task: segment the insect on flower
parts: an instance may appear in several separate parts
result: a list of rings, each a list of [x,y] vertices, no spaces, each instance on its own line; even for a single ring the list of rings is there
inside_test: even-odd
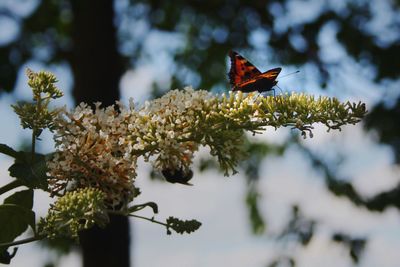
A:
[[[230,84],[232,85],[232,91],[241,91],[247,93],[257,91],[260,93],[272,90],[274,90],[273,88],[277,83],[276,79],[281,71],[280,67],[272,69],[262,73],[262,72],[246,59],[235,51],[230,51],[229,56],[231,60],[231,67],[229,73]]]
[[[168,168],[161,171],[166,180],[171,183],[178,183],[188,185],[193,185],[187,182],[193,177],[193,171],[189,169],[190,170],[184,170],[183,168],[177,169],[172,169]]]

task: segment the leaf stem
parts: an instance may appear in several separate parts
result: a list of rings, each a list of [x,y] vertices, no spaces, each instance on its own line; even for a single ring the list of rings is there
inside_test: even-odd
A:
[[[169,226],[165,223],[158,221],[154,220],[154,218],[149,218],[138,215],[130,214],[128,214],[128,216],[133,217],[139,218],[145,220],[158,224],[162,225],[166,227],[167,227]]]
[[[121,211],[107,210],[108,213],[113,214],[127,216],[139,218],[145,220],[162,225],[166,227],[168,227],[168,224],[158,221],[154,220],[154,218],[150,218],[138,215],[136,215],[129,213],[128,214],[125,212]]]

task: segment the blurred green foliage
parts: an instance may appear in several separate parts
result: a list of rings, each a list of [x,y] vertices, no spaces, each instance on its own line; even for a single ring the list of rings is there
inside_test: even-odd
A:
[[[253,51],[267,53],[272,61],[282,64],[300,66],[304,64],[315,66],[318,71],[315,75],[322,88],[340,78],[330,73],[330,69],[339,65],[339,62],[327,62],[321,54],[322,46],[319,38],[326,25],[334,25],[336,30],[335,38],[350,58],[356,63],[374,70],[371,80],[378,84],[400,77],[400,54],[400,21],[388,16],[390,22],[373,30],[369,25],[378,11],[376,4],[366,0],[354,1],[344,1],[341,7],[334,1],[329,1],[312,16],[306,19],[290,23],[295,17],[288,17],[289,22],[284,25],[280,19],[290,13],[293,0],[251,1],[238,0],[232,1],[225,0],[207,1],[196,0],[182,1],[140,0],[142,1],[130,1],[121,13],[131,18],[133,28],[140,22],[145,21],[147,34],[154,31],[176,34],[183,40],[183,46],[175,50],[169,51],[177,68],[171,68],[171,83],[168,88],[180,87],[191,79],[199,88],[227,88],[227,52],[231,49],[245,50],[247,54]],[[25,17],[16,15],[13,10],[5,7],[0,8],[0,14],[18,21],[21,31],[14,40],[0,47],[0,90],[9,92],[13,90],[19,69],[27,60],[37,60],[48,64],[66,61],[72,65],[78,64],[72,56],[79,37],[73,34],[74,25],[78,12],[86,12],[76,8],[78,0],[62,0],[58,1],[42,0],[31,14]],[[316,167],[321,168],[325,175],[327,188],[335,195],[346,198],[357,205],[365,207],[372,211],[382,211],[390,205],[400,209],[400,184],[369,199],[365,199],[359,194],[348,180],[338,179],[337,174],[328,168],[325,163],[304,148]],[[396,99],[391,106],[383,102],[374,107],[367,118],[366,129],[375,129],[381,142],[390,145],[395,152],[397,165],[400,158],[399,126],[400,100]],[[264,157],[270,155],[272,144],[253,144],[250,158],[242,164],[248,179],[249,188],[247,200],[254,232],[261,233],[264,228],[264,220],[257,208],[257,182],[259,178],[258,168]],[[124,68],[135,67],[138,58],[147,51],[140,37],[129,53],[113,54],[124,64]],[[356,263],[365,242],[357,242],[345,234],[340,233],[331,237],[335,241],[349,244],[351,256]],[[394,13],[399,13],[400,1],[384,1]],[[280,259],[292,266],[296,265],[293,258],[279,258],[268,266],[278,266]],[[267,37],[256,44],[252,38],[260,32]],[[279,153],[296,140],[291,140],[283,146],[271,150]],[[154,83],[153,94],[158,95],[165,89]],[[92,23],[87,31],[107,31],[111,29],[98,28]],[[213,165],[209,159],[204,159],[201,166],[203,169]],[[132,41],[129,36],[119,36],[120,43]],[[294,214],[294,221],[301,210],[299,206]],[[353,242],[362,244],[354,248]],[[101,47],[101,40],[96,41]],[[151,51],[156,54],[160,51]],[[305,245],[309,242],[301,242]]]

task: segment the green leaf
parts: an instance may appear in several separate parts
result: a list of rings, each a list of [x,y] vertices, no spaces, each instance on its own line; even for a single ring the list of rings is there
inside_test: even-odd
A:
[[[133,206],[128,208],[129,213],[131,213],[144,209],[146,207],[150,207],[153,211],[153,213],[157,214],[158,212],[158,207],[156,203],[154,202],[147,202],[147,203],[136,205]]]
[[[7,250],[7,247],[0,247],[0,263],[3,264],[10,264],[11,259],[15,256],[18,249],[19,248],[14,247],[13,249],[13,253],[10,254]]]
[[[29,190],[25,190],[17,192],[16,192],[12,195],[8,197],[4,200],[4,204],[14,204],[28,209],[32,209],[33,205],[33,190],[31,189],[27,189]]]
[[[249,189],[247,193],[246,199],[246,203],[248,208],[249,214],[252,230],[254,234],[262,234],[265,230],[266,226],[262,216],[261,215],[258,206],[258,202],[259,196],[258,192],[254,189]]]
[[[31,155],[30,153],[24,153],[24,157],[19,160],[17,159],[13,165],[8,169],[11,176],[16,178],[20,180],[28,187],[32,189],[41,188],[39,189],[47,190],[47,178],[46,171],[47,173],[46,156],[39,154],[35,154],[33,163],[30,159]]]
[[[0,144],[0,153],[2,153],[9,156],[14,158],[16,159],[20,159],[22,154],[20,153],[22,152],[18,152],[13,149],[5,144]]]
[[[166,221],[167,225],[167,233],[169,236],[172,232],[168,229],[170,228],[174,230],[176,232],[182,234],[186,232],[188,234],[197,230],[200,228],[201,224],[199,221],[193,220],[186,220],[184,221],[174,217],[170,216]]]
[[[31,210],[24,207],[13,204],[4,204],[0,206],[0,219],[1,217],[0,224],[0,243],[12,242],[15,238],[22,234],[30,225],[34,231],[35,229],[35,213]]]
[[[215,159],[211,158],[201,158],[200,160],[199,171],[202,172],[203,172],[209,169],[218,169],[218,165]]]

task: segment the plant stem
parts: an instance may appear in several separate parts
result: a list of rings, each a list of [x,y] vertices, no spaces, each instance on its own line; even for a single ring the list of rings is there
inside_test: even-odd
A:
[[[158,221],[157,221],[152,218],[144,217],[139,215],[129,214],[124,213],[126,212],[119,211],[107,210],[108,213],[113,214],[122,215],[127,216],[134,217],[142,219],[158,224],[162,225],[166,227],[168,227],[168,224]]]
[[[0,195],[13,189],[23,185],[23,183],[22,182],[18,180],[15,180],[1,187],[0,188]]]
[[[35,125],[33,125],[32,134],[32,162],[34,162],[35,152],[35,148],[36,140],[37,136],[36,135],[38,132],[37,126]],[[40,92],[36,101],[37,101],[36,106],[36,112],[39,117],[42,112],[42,100]]]
[[[17,241],[10,242],[4,243],[0,243],[0,247],[9,247],[19,245],[36,241],[40,240],[44,238],[44,236],[35,236],[33,237],[29,237],[31,238],[24,239]]]
[[[36,130],[34,129],[32,129],[32,136],[31,151],[31,157],[33,163],[34,161],[35,151],[36,135]]]
[[[132,214],[128,214],[128,216],[133,217],[139,218],[142,219],[155,223],[162,225],[166,227],[167,227],[169,226],[165,223],[163,223],[159,221],[154,220],[153,218],[149,218],[137,215]]]

